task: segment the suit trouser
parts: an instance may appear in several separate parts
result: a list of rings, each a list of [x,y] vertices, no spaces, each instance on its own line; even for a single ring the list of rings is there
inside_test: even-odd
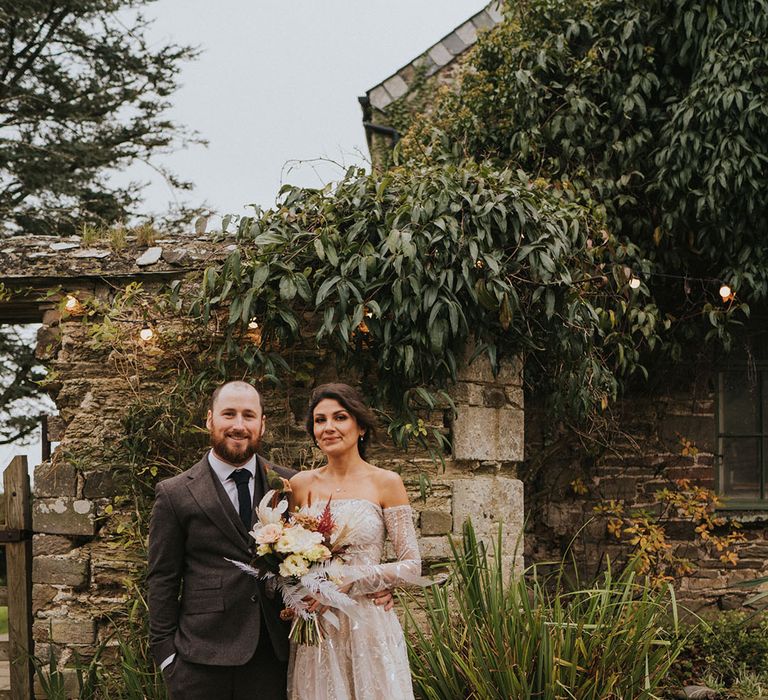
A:
[[[171,700],[284,700],[287,696],[287,661],[280,660],[276,657],[267,631],[262,627],[259,644],[253,656],[246,664],[239,666],[215,666],[188,662],[178,656],[163,672]]]

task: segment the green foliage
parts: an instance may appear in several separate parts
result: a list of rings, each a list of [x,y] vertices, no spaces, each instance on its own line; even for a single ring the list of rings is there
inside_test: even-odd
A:
[[[476,355],[485,354],[495,369],[501,360],[525,352],[527,372],[543,394],[549,392],[558,412],[584,418],[603,409],[616,394],[621,376],[640,370],[638,348],[655,343],[663,321],[654,306],[643,304],[644,290],[629,290],[625,266],[642,267],[634,246],[618,243],[565,190],[538,186],[522,173],[469,161],[428,166],[403,165],[378,178],[353,170],[333,188],[320,191],[285,187],[280,208],[239,220],[237,248],[222,265],[208,268],[190,312],[225,334],[216,358],[220,364],[236,356],[266,380],[276,381],[289,370],[284,359],[289,348],[307,340],[334,357],[340,366],[374,378],[374,399],[382,405],[394,406],[401,423],[397,437],[406,439],[405,424],[419,425],[412,412],[447,404],[438,392],[451,384],[470,341]],[[248,325],[251,321],[259,324],[257,339]]]
[[[672,350],[680,352],[677,342],[697,337],[728,339],[724,322],[749,311],[746,304],[763,303],[768,295],[768,239],[765,234],[768,197],[768,6],[765,0],[738,3],[729,0],[532,0],[510,3],[506,20],[491,33],[482,35],[455,90],[442,92],[432,109],[414,121],[401,146],[405,155],[425,161],[442,151],[440,131],[469,154],[521,169],[554,185],[572,188],[580,202],[605,212],[607,226],[614,234],[627,237],[652,264],[644,273],[653,298],[663,313],[681,320]],[[724,306],[717,295],[720,280],[728,281],[740,301]]]
[[[3,136],[0,140],[0,222],[28,233],[72,233],[82,223],[101,225],[124,219],[139,201],[140,186],[135,183],[120,187],[104,176],[111,169],[124,169],[132,163],[147,160],[189,140],[189,135],[165,115],[176,86],[181,64],[196,54],[188,47],[147,41],[149,23],[138,10],[152,0],[0,0],[0,120]],[[168,183],[184,190],[190,186],[166,172]]]
[[[654,698],[678,652],[680,642],[667,615],[676,605],[670,589],[659,591],[642,583],[629,566],[618,578],[608,570],[594,586],[576,591],[566,591],[557,583],[553,592],[533,569],[529,578],[513,576],[507,583],[500,537],[491,556],[477,540],[470,522],[465,524],[463,548],[454,547],[449,584],[427,588],[423,613],[425,629],[416,621],[422,616],[409,611],[409,649],[416,693],[426,700],[456,700],[463,698],[505,699],[533,699],[577,698],[581,700]]]
[[[721,612],[710,620],[703,620],[694,625],[683,626],[681,633],[685,642],[674,671],[674,676],[681,684],[704,679],[708,675],[716,677],[717,682],[726,687],[731,687],[741,682],[751,673],[764,673],[768,667],[768,618],[763,614],[748,614],[736,611]]]
[[[41,390],[40,385],[47,374],[35,356],[35,333],[25,325],[5,326],[0,325],[0,412],[4,416],[0,428],[0,445],[14,442],[21,444],[29,440],[35,430],[39,428],[41,416],[50,411],[51,403]]]

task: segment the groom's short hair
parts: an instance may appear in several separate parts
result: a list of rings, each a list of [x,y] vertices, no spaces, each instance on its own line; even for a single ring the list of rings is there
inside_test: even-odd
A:
[[[256,392],[262,412],[262,416],[264,413],[264,406],[261,392],[252,384],[243,380],[231,380],[221,384],[215,388],[211,395],[208,407],[212,412],[216,401],[222,390],[226,387],[234,385],[238,385],[251,388]]]

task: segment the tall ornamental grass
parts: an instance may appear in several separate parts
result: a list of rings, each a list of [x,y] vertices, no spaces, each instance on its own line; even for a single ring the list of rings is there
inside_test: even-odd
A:
[[[527,577],[505,575],[500,535],[490,554],[477,538],[470,522],[463,529],[463,547],[454,546],[450,577],[444,585],[426,589],[424,602],[408,608],[409,651],[416,694],[424,700],[599,700],[654,699],[680,649],[681,641],[677,637],[677,611],[672,587],[659,589],[648,586],[629,565],[619,576],[608,569],[592,587],[571,591],[564,589],[561,576],[548,586],[533,568]]]

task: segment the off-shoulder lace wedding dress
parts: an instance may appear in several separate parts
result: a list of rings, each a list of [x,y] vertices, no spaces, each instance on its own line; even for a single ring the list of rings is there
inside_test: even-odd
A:
[[[293,646],[291,656],[288,680],[288,700],[406,700],[414,698],[405,640],[401,626],[394,610],[387,612],[364,596],[368,593],[419,581],[421,572],[421,565],[410,505],[383,508],[364,499],[334,499],[331,503],[333,516],[339,526],[348,525],[351,530],[346,558],[361,576],[354,584],[349,594],[358,601],[358,613],[353,620],[342,613],[338,614],[339,630],[323,622],[325,640],[318,646]],[[387,534],[393,544],[397,561],[390,563],[381,563]],[[303,510],[316,514],[322,511],[323,503]]]

